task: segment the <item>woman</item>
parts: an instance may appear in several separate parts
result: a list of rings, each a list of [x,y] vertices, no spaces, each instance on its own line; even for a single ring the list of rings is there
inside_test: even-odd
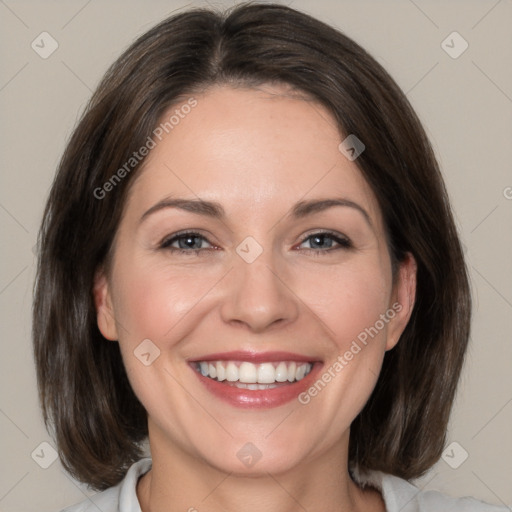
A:
[[[34,341],[41,401],[46,424],[54,429],[61,461],[74,477],[103,492],[89,502],[65,510],[139,511],[182,510],[345,510],[358,511],[503,510],[469,498],[455,499],[432,492],[421,492],[406,481],[424,474],[442,454],[448,420],[469,336],[470,302],[467,274],[443,181],[426,135],[405,96],[379,64],[349,38],[313,18],[284,6],[247,4],[224,14],[198,9],[173,16],[140,37],[107,72],[67,146],[49,198],[40,235],[40,255],[34,310]],[[147,438],[151,457],[143,457]]]

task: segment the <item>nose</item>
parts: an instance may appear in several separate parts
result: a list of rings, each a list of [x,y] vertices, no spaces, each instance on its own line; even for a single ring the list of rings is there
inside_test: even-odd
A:
[[[284,326],[295,321],[298,315],[300,301],[287,282],[283,266],[277,271],[271,251],[264,251],[254,262],[248,263],[236,255],[233,269],[230,273],[227,284],[226,293],[221,309],[221,314],[224,321],[231,324],[244,325],[253,332],[261,332],[279,324]]]

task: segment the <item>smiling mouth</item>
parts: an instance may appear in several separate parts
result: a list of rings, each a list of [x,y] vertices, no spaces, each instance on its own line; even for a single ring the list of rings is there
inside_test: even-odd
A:
[[[313,366],[313,362],[278,361],[274,362],[265,362],[257,364],[246,361],[230,361],[220,360],[218,361],[198,361],[194,363],[196,371],[204,377],[224,384],[242,389],[255,390],[263,390],[275,388],[288,385],[300,381],[311,372]]]

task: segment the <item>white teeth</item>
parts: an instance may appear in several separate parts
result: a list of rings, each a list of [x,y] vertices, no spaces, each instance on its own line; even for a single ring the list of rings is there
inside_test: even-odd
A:
[[[299,365],[297,368],[296,373],[296,377],[295,377],[297,381],[302,379],[303,377],[304,379],[305,372],[306,370],[305,365]]]
[[[277,385],[275,384],[250,384],[237,382],[232,384],[233,386],[241,389],[260,390],[272,389],[277,387]]]
[[[230,362],[227,364],[226,371],[226,377],[227,381],[232,382],[238,381],[239,380],[239,376],[238,367],[236,366],[234,362]]]
[[[297,363],[293,362],[288,366],[288,380],[289,382],[293,382],[296,378],[296,364]]]
[[[286,363],[282,362],[280,362],[277,367],[275,371],[275,380],[278,382],[284,382],[288,380],[288,371]]]
[[[270,384],[275,382],[275,369],[272,363],[263,363],[258,366],[257,377],[257,382],[263,384]]]
[[[226,380],[231,383],[236,383],[237,387],[254,390],[272,388],[275,383],[293,382],[302,380],[312,370],[312,363],[280,362],[277,363],[267,362],[259,364],[255,364],[245,361],[218,361],[204,362],[198,362],[198,370],[203,376],[222,381]]]
[[[224,366],[221,362],[217,362],[216,365],[217,380],[222,381],[226,380],[226,371]]]
[[[238,380],[243,383],[257,383],[257,369],[255,365],[248,362],[242,362],[238,370],[239,376]]]

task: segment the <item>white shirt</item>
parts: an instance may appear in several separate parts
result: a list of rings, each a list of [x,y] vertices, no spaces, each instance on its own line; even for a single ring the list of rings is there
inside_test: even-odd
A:
[[[405,480],[382,472],[373,471],[364,476],[356,475],[355,477],[360,484],[373,486],[381,492],[388,512],[510,512],[508,507],[490,505],[469,497],[459,498],[453,498],[436,491],[422,491]],[[151,458],[143,458],[130,467],[124,479],[117,485],[95,495],[91,498],[73,506],[68,507],[61,512],[111,512],[142,512],[136,493],[136,487],[139,477],[151,469]]]

